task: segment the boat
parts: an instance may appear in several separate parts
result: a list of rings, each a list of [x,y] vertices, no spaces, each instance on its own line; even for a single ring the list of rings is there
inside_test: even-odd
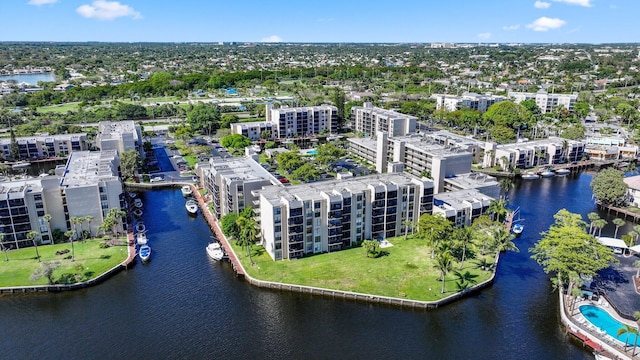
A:
[[[533,173],[523,173],[521,176],[522,179],[525,180],[536,180],[540,178],[541,177],[537,174]]]
[[[571,170],[564,168],[560,169],[555,170],[556,175],[560,176],[567,175],[571,173]]]
[[[544,177],[542,178],[547,178],[552,177],[556,174],[550,169],[548,168],[546,169],[540,173],[540,176]]]
[[[517,235],[519,235],[523,232],[524,228],[524,225],[522,224],[513,224],[512,229],[513,233]]]
[[[138,218],[139,218],[143,215],[143,211],[139,208],[138,208],[133,211],[133,215],[137,217]]]
[[[184,197],[188,197],[192,195],[193,193],[190,185],[183,185],[181,189],[182,194]]]
[[[137,232],[144,232],[146,229],[146,227],[142,221],[140,221],[136,223],[135,228]]]
[[[185,206],[187,211],[191,214],[196,214],[198,209],[198,204],[195,200],[191,199],[190,199],[186,202]]]
[[[137,208],[141,208],[143,205],[142,200],[139,198],[135,198],[134,201],[134,206]]]
[[[225,254],[224,253],[219,243],[215,242],[212,242],[207,245],[206,250],[209,256],[213,259],[217,261],[219,261],[223,259]]]
[[[32,164],[28,162],[18,162],[16,163],[15,163],[10,167],[14,170],[21,170],[26,169]]]
[[[139,256],[141,260],[141,261],[145,262],[149,260],[151,255],[151,249],[148,245],[144,244],[146,245],[142,245],[139,250]]]
[[[146,232],[138,232],[136,236],[136,241],[138,245],[146,245],[148,241],[148,239],[146,235]]]
[[[132,197],[132,199],[137,197],[137,194],[133,192],[129,192],[128,195],[131,199]]]

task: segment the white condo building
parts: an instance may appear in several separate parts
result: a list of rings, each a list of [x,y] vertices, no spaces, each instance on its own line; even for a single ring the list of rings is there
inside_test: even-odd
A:
[[[355,106],[351,108],[351,119],[353,123],[354,130],[359,133],[365,134],[365,136],[373,136],[379,131],[387,132],[391,136],[402,136],[416,132],[416,122],[417,118],[413,116],[399,113],[395,111],[375,107],[370,103],[366,102],[363,106]]]
[[[18,148],[19,156],[20,160],[25,160],[50,157],[54,157],[60,155],[68,156],[70,152],[75,151],[88,150],[87,137],[85,133],[76,133],[78,134],[41,135],[26,137],[20,137],[16,138],[16,144]],[[11,155],[11,139],[3,137],[0,141],[0,149],[3,159],[8,159]]]
[[[498,102],[505,100],[505,97],[501,96],[476,94],[478,93],[465,92],[460,96],[455,95],[437,94],[430,96],[436,100],[436,110],[457,111],[455,110],[466,109],[476,110],[484,113],[492,105]]]
[[[266,122],[272,124],[272,133],[275,138],[289,138],[293,137],[317,135],[324,132],[333,133],[337,133],[338,125],[338,116],[336,106],[327,105],[304,107],[284,107],[277,109],[273,108],[273,105],[269,104],[266,107]]]
[[[111,122],[100,122],[98,125],[98,134],[96,138],[96,146],[101,150],[116,150],[120,154],[128,150],[135,150],[139,152],[144,159],[143,143],[143,139],[140,125],[135,124],[134,121],[128,120],[129,121]]]
[[[433,204],[433,183],[426,179],[421,179],[405,173],[394,173],[367,176],[286,187],[270,186],[254,192],[260,197],[260,222],[263,245],[273,260],[297,258],[309,254],[338,251],[367,239],[383,239],[404,234],[403,220],[417,221],[422,214],[431,212]]]
[[[507,96],[512,99],[514,102],[519,103],[526,100],[534,100],[542,113],[549,113],[559,106],[561,106],[571,112],[573,112],[575,103],[578,97],[578,93],[570,94],[550,94],[544,90],[540,90],[536,93],[517,92],[509,91]]]
[[[505,170],[512,168],[524,169],[541,165],[556,164],[581,160],[585,152],[585,143],[578,141],[570,140],[554,137],[546,139],[509,144],[498,145],[494,143],[486,143],[483,167],[490,167],[498,165]]]

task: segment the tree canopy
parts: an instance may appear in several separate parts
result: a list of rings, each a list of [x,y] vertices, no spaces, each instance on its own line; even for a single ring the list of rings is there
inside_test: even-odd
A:
[[[496,137],[496,140],[510,140],[503,138],[512,134],[503,128],[509,129],[515,133],[532,123],[533,117],[531,113],[526,107],[509,100],[505,100],[494,104],[483,114],[483,119],[493,128],[499,128],[492,131],[492,136]]]
[[[142,162],[139,152],[134,149],[129,150],[125,151],[121,154],[121,161],[120,161],[122,177],[126,179],[131,177],[136,174],[138,168]]]
[[[624,177],[624,172],[612,168],[605,168],[595,175],[590,185],[592,189],[594,196],[603,203],[606,204],[620,205],[624,203],[628,188],[627,184],[623,181]]]
[[[252,141],[248,137],[238,134],[232,134],[224,137],[220,140],[220,144],[225,147],[236,149],[242,149],[252,144]]]

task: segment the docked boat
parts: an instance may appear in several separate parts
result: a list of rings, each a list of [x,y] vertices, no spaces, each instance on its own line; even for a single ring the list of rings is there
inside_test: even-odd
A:
[[[221,247],[219,243],[215,242],[211,242],[213,243],[208,244],[206,248],[207,254],[213,259],[217,261],[223,260],[224,256],[224,252]]]
[[[150,259],[151,253],[151,249],[148,245],[144,244],[146,245],[142,245],[139,250],[139,256],[141,260],[141,261],[146,262]]]
[[[134,206],[137,208],[141,208],[143,205],[142,200],[139,198],[135,198],[134,201]]]
[[[536,180],[540,178],[541,177],[537,174],[533,173],[523,173],[521,176],[522,179],[525,180]]]
[[[571,170],[564,168],[560,169],[555,170],[556,175],[561,176],[570,174]]]
[[[193,193],[193,192],[190,185],[183,185],[181,189],[182,194],[184,197],[188,197],[192,195]]]
[[[137,217],[138,218],[142,217],[143,213],[143,211],[139,208],[138,208],[133,211],[133,215]]]
[[[16,163],[15,163],[10,167],[14,170],[23,170],[28,168],[31,164],[32,163],[26,162],[18,162]]]
[[[540,173],[540,177],[541,175],[543,178],[547,178],[552,177],[556,174],[550,169],[546,169]]]
[[[145,232],[146,228],[146,227],[142,221],[140,221],[136,223],[135,228],[138,233],[143,232]]]
[[[137,194],[133,192],[129,192],[128,195],[131,199],[132,197],[132,199],[137,197]]]
[[[148,239],[146,235],[146,232],[138,232],[136,236],[136,241],[138,245],[146,245],[148,241]]]
[[[185,204],[186,210],[191,214],[196,214],[198,209],[198,204],[195,200],[191,199],[189,199]]]
[[[515,224],[512,226],[512,230],[514,234],[519,235],[523,232],[524,228],[524,225],[522,224]]]

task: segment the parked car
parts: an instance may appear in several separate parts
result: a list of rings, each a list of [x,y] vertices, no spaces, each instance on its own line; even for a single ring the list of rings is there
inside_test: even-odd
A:
[[[164,180],[163,178],[159,176],[156,176],[150,179],[151,184],[152,183],[159,182]]]

